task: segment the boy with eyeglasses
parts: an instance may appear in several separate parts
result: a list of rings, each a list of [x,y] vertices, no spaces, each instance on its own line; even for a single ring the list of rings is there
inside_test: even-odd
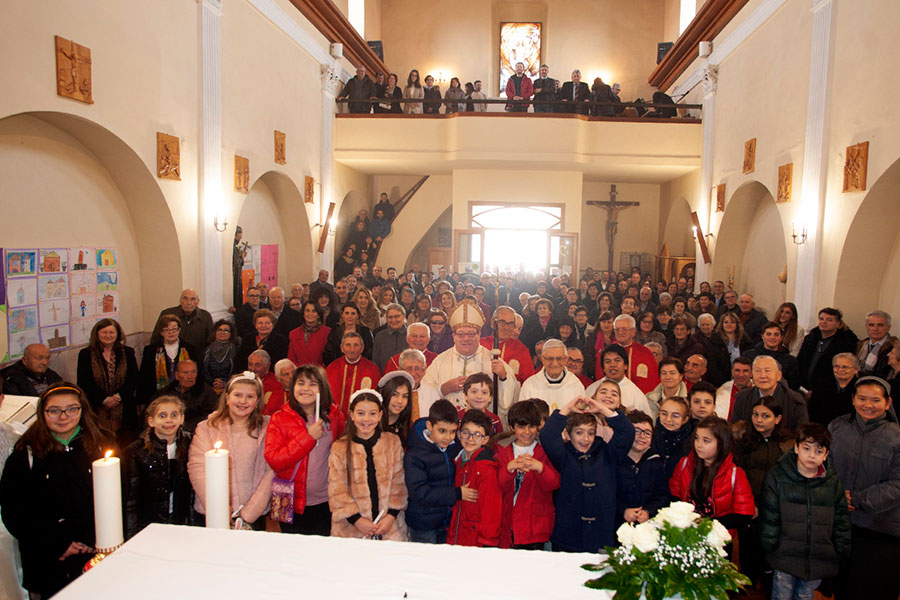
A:
[[[447,534],[447,543],[453,545],[475,546],[484,547],[498,546],[501,529],[502,496],[498,481],[498,465],[494,459],[494,453],[490,447],[492,425],[490,420],[483,412],[470,409],[462,419],[458,435],[462,450],[455,460],[456,470],[454,485],[458,487],[466,486],[477,491],[477,496],[475,502],[460,499],[454,506]]]
[[[619,463],[617,470],[617,482],[616,486],[617,500],[616,523],[628,522],[637,524],[642,523],[655,516],[659,509],[669,504],[671,496],[667,480],[665,463],[656,451],[651,449],[654,423],[651,417],[645,413],[636,410],[626,414],[627,419],[633,424],[635,432],[634,441],[628,453]]]

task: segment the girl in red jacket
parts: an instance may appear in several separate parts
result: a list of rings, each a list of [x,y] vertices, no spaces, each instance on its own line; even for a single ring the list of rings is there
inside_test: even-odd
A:
[[[459,426],[459,440],[463,448],[456,460],[456,472],[454,486],[458,488],[464,485],[478,492],[476,501],[458,500],[453,509],[446,542],[453,545],[476,546],[498,546],[501,527],[502,495],[498,483],[498,467],[489,444],[491,439],[491,421],[482,411],[470,410],[466,414]]]
[[[297,368],[292,379],[291,393],[287,403],[272,416],[268,429],[265,447],[265,458],[279,479],[294,480],[293,523],[281,523],[282,532],[329,536],[331,527],[331,515],[328,502],[328,463],[331,444],[343,434],[345,420],[337,405],[333,404],[330,389],[324,369],[317,365],[307,364]],[[316,415],[317,396],[320,411]]]
[[[560,487],[560,477],[537,439],[538,429],[541,423],[541,416],[534,400],[524,400],[513,404],[509,411],[508,422],[515,436],[513,444],[497,447],[498,481],[503,497],[502,521],[500,547],[509,548],[541,550],[553,531],[554,515],[553,491]]]
[[[679,462],[670,480],[670,488],[673,495],[683,501],[692,503],[699,514],[717,519],[729,530],[742,528],[748,525],[755,512],[754,500],[748,480],[743,470],[734,465],[732,453],[733,440],[730,428],[727,422],[715,416],[710,416],[700,421],[695,429],[692,451]]]

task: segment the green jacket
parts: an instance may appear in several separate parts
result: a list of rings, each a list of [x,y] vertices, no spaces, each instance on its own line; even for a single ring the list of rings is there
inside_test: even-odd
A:
[[[851,528],[848,508],[843,486],[838,478],[830,457],[826,462],[824,475],[807,479],[798,472],[796,452],[792,449],[781,458],[773,469],[766,475],[758,502],[760,542],[770,564],[774,568],[805,580],[813,580],[837,575],[840,557],[848,557],[850,552]]]

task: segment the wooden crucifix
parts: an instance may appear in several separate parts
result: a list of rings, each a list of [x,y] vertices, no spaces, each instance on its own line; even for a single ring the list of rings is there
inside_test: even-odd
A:
[[[613,270],[614,248],[614,240],[617,232],[619,211],[632,206],[639,206],[640,202],[621,202],[617,201],[617,193],[615,184],[611,184],[610,189],[610,201],[587,201],[587,205],[597,206],[603,208],[607,211],[606,233],[606,237],[608,248],[608,270]]]

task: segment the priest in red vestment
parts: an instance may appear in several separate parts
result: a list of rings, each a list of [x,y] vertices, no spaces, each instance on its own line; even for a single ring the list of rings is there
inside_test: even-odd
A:
[[[345,417],[349,415],[350,396],[359,389],[374,389],[381,377],[381,373],[377,366],[371,361],[362,356],[364,345],[362,336],[355,332],[348,332],[343,335],[340,348],[343,355],[329,364],[325,371],[330,385],[333,399],[339,406]]]
[[[516,312],[508,306],[501,306],[494,312],[494,327],[498,334],[498,339],[500,352],[500,358],[512,368],[518,381],[522,383],[535,373],[534,367],[529,350],[516,336]],[[494,337],[481,337],[481,345],[489,350],[493,349]]]
[[[614,330],[616,342],[625,349],[628,354],[628,368],[627,377],[645,394],[655,389],[660,383],[657,362],[651,351],[643,345],[633,341],[636,333],[636,322],[632,316],[623,314],[618,316],[614,321]]]

